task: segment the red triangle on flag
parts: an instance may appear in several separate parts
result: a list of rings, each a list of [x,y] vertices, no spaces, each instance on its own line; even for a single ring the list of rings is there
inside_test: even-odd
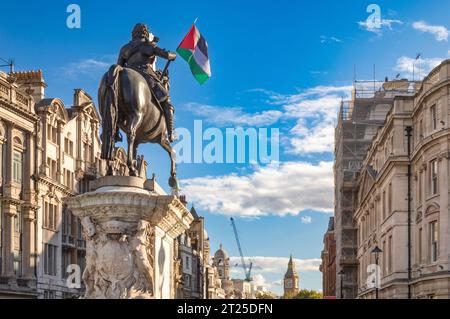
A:
[[[197,43],[197,32],[195,24],[193,24],[187,35],[185,37],[180,44],[178,48],[182,48],[192,50],[194,50]]]

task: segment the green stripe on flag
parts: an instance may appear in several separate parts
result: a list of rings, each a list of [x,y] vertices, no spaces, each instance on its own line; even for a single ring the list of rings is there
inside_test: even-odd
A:
[[[189,62],[193,54],[193,51],[188,49],[183,48],[179,48],[178,47],[177,52],[185,61]]]
[[[190,59],[189,64],[191,71],[194,76],[199,83],[202,84],[206,82],[209,78],[209,75],[196,63],[195,59]]]

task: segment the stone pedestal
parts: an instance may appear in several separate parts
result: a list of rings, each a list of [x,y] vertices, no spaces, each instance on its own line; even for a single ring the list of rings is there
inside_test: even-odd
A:
[[[176,196],[166,195],[154,180],[146,180],[138,177],[108,176],[96,180],[91,186],[91,192],[67,199],[67,207],[81,219],[86,240],[86,268],[83,274],[83,280],[86,286],[85,298],[101,299],[106,298],[118,299],[139,298],[149,299],[153,298],[162,299],[174,298],[173,258],[174,254],[174,239],[184,232],[193,221],[193,217]]]

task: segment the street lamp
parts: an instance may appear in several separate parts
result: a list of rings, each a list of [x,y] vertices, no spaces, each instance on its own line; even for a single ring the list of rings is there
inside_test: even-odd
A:
[[[342,270],[338,272],[338,274],[340,278],[340,299],[344,299],[343,296],[343,275],[345,274],[343,270]]]
[[[379,259],[379,254],[383,252],[382,251],[377,245],[372,251],[372,252],[370,253],[375,254],[376,272],[375,277],[375,287],[376,299],[379,299],[378,290],[379,290],[378,283],[378,277]]]

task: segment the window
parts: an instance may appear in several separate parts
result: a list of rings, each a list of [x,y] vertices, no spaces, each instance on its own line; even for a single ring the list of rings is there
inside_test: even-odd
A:
[[[431,126],[432,130],[436,130],[437,128],[437,118],[436,105],[432,105],[430,109],[431,121]]]
[[[19,250],[14,250],[13,257],[13,264],[14,272],[18,278],[22,276],[22,252]]]
[[[49,244],[44,244],[44,273],[47,275],[56,276],[56,272],[57,272],[56,268],[57,260],[57,246]]]
[[[73,141],[69,140],[71,139],[66,138],[65,139],[64,144],[65,142],[64,147],[65,153],[71,156],[73,156]]]
[[[66,186],[72,189],[73,189],[74,185],[74,174],[70,171],[66,169],[63,169],[64,183]]]
[[[383,191],[382,198],[382,202],[383,210],[382,208],[383,214],[383,220],[387,217],[386,206],[386,193],[387,192]]]
[[[436,262],[438,257],[438,226],[437,221],[430,223],[430,252],[431,262]]]
[[[62,263],[61,261],[62,269],[62,274],[63,278],[67,278],[68,275],[67,268],[69,265],[73,264],[72,259],[72,254],[71,250],[63,247],[62,250]]]
[[[47,164],[49,168],[49,177],[50,177],[54,180],[58,179],[57,178],[57,165],[56,161],[51,159],[52,158],[48,158],[47,160]]]
[[[55,230],[57,229],[57,212],[58,206],[47,202],[45,202],[44,209],[44,227],[48,229]]]
[[[56,144],[57,144],[57,128],[52,126],[51,124],[48,124],[47,129],[47,139]]]
[[[13,151],[13,181],[17,183],[21,183],[22,182],[23,170],[23,154],[17,151]]]
[[[431,162],[431,195],[436,195],[438,192],[438,165],[437,160],[435,160]]]
[[[190,261],[188,256],[186,256],[185,259],[186,265],[186,269],[190,269]]]
[[[16,210],[16,214],[14,217],[14,230],[16,234],[21,234],[22,232],[22,219],[23,221],[21,207],[19,206],[17,206]]]

